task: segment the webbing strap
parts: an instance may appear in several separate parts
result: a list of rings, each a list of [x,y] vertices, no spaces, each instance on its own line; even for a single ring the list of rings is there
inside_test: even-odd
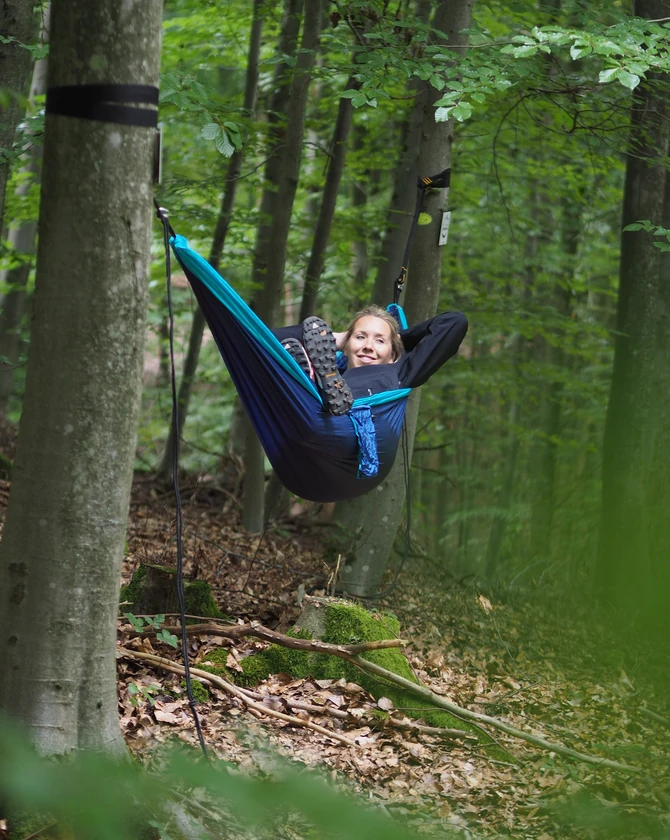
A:
[[[47,90],[46,105],[46,113],[105,122],[156,128],[158,117],[157,109],[159,93],[158,88],[149,85],[129,84],[84,84],[52,87]],[[153,107],[135,107],[126,103],[136,103]]]
[[[379,459],[377,445],[376,432],[370,405],[353,406],[348,413],[353,425],[358,441],[358,478],[370,478],[376,476],[379,470]]]
[[[451,168],[447,168],[436,175],[419,178],[417,182],[417,197],[414,214],[411,225],[399,275],[396,281],[394,289],[394,303],[397,304],[405,282],[406,281],[407,271],[413,240],[421,211],[426,190],[447,188],[450,183]]]

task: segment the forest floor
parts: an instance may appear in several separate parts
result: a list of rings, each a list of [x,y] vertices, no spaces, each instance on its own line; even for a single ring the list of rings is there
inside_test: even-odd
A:
[[[363,793],[367,801],[410,826],[416,837],[508,837],[531,838],[670,837],[670,701],[668,691],[668,651],[631,642],[624,650],[587,611],[537,592],[505,596],[450,577],[448,570],[425,559],[403,570],[398,586],[382,605],[398,616],[410,664],[423,684],[462,707],[497,717],[516,727],[578,750],[640,768],[640,773],[627,773],[576,761],[493,730],[487,730],[509,754],[509,761],[491,758],[476,739],[401,729],[392,724],[404,716],[349,682],[297,680],[281,674],[256,687],[259,702],[267,708],[300,715],[356,743],[350,747],[312,730],[249,711],[244,704],[215,687],[198,709],[209,751],[251,773],[271,777],[280,755],[300,769],[312,768]],[[330,528],[301,514],[269,530],[261,542],[238,526],[239,505],[234,491],[217,488],[211,480],[189,485],[183,487],[185,575],[209,581],[220,609],[237,621],[254,621],[284,633],[298,616],[298,589],[324,594],[335,566],[324,544]],[[120,712],[127,744],[140,757],[148,757],[158,744],[177,740],[198,744],[181,678],[130,659],[120,659],[118,679]],[[140,474],[134,483],[124,580],[141,563],[174,565],[174,501],[171,490]],[[209,634],[192,639],[190,655],[193,665],[203,662],[215,647],[226,646],[228,665],[234,670],[241,658],[264,645],[257,640],[233,641]],[[144,637],[134,645],[180,662],[174,649]],[[272,836],[301,838],[300,831],[286,827]],[[309,713],[294,711],[300,701],[313,707]],[[389,710],[389,719],[380,722],[379,709]]]

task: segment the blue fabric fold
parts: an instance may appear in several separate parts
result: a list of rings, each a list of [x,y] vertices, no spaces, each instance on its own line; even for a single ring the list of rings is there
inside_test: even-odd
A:
[[[359,405],[352,408],[349,413],[358,441],[358,477],[373,478],[379,473],[379,461],[376,432],[373,420],[372,410],[369,405]]]

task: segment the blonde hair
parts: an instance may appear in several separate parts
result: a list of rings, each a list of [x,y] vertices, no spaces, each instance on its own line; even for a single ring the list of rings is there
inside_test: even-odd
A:
[[[404,351],[403,343],[399,333],[398,321],[385,309],[377,305],[370,305],[359,311],[350,322],[345,332],[344,346],[346,347],[358,321],[364,317],[370,316],[378,318],[384,321],[390,328],[391,343],[393,360],[394,362],[398,360]]]

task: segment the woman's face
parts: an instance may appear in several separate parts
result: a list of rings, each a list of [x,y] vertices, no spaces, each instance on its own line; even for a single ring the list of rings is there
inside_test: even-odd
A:
[[[356,322],[344,350],[350,368],[354,368],[378,364],[390,364],[393,360],[393,352],[390,326],[383,319],[370,315],[361,318]]]

